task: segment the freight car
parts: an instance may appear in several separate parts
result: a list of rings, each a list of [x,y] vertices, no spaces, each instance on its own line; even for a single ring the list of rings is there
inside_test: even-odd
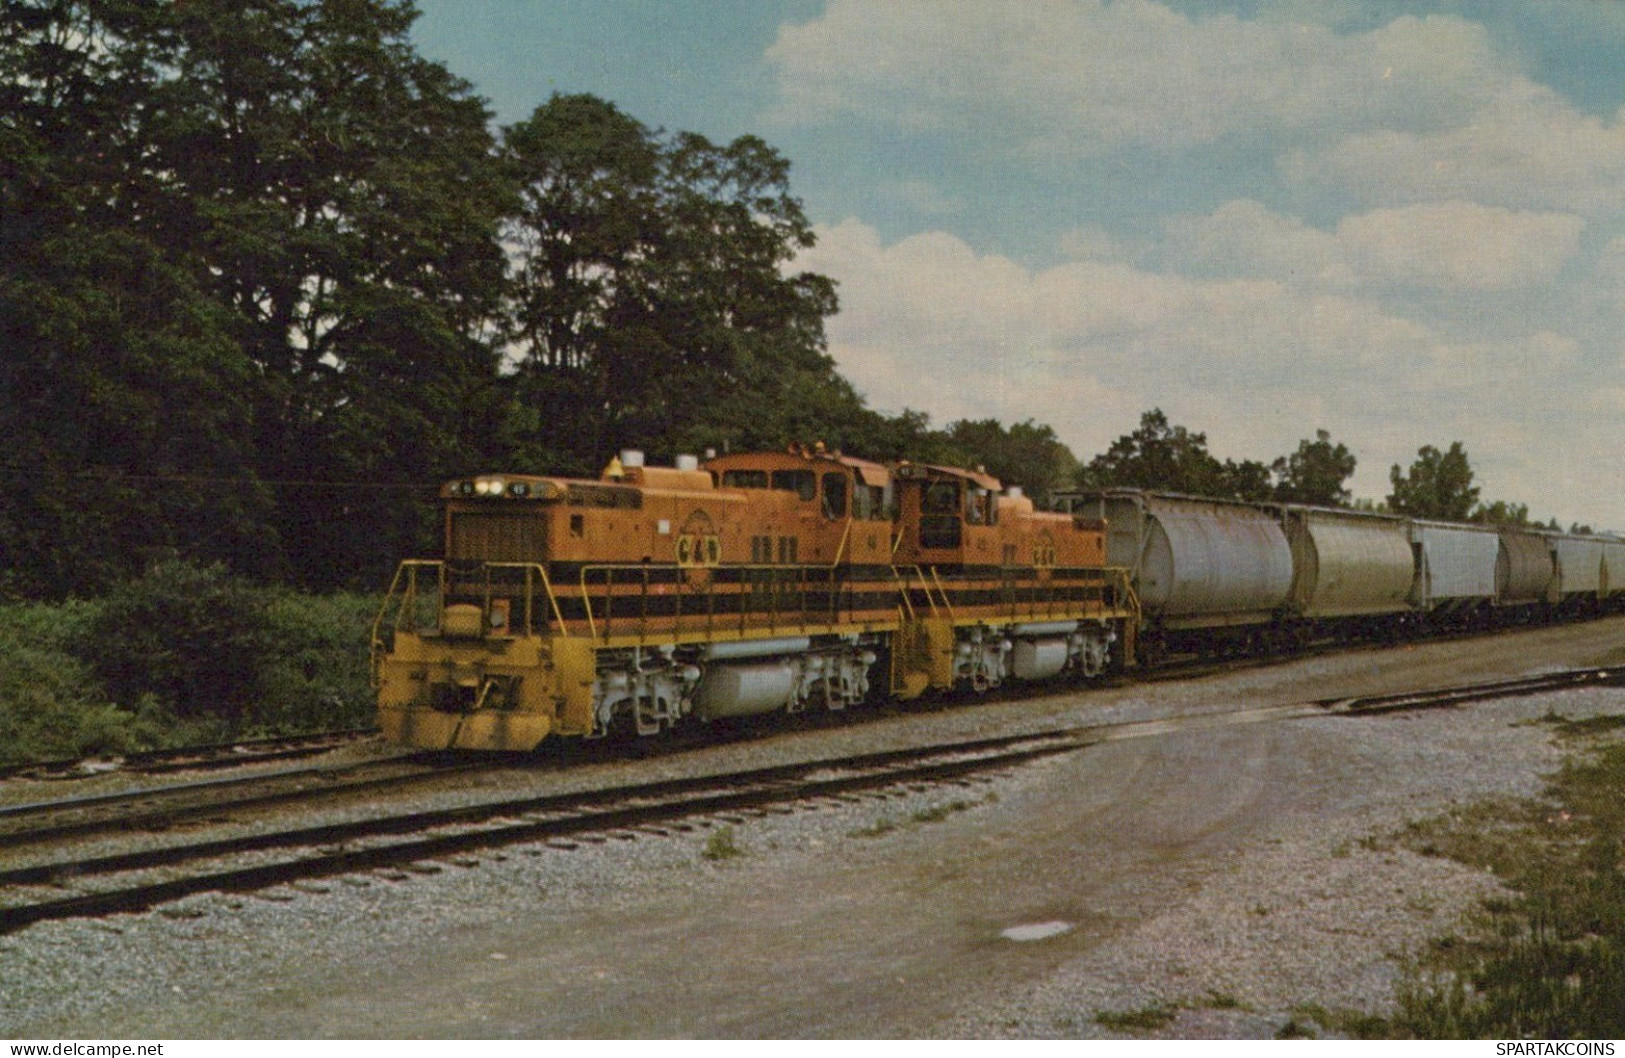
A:
[[[1104,524],[1093,518],[1037,511],[1030,500],[984,473],[908,462],[892,468],[821,449],[792,446],[787,452],[677,459],[673,467],[647,466],[640,452],[624,451],[596,481],[493,473],[445,485],[445,558],[404,561],[373,631],[373,664],[381,730],[393,741],[429,748],[528,750],[553,736],[655,735],[680,723],[852,705],[877,692],[908,700],[935,688],[991,689],[1008,679],[1091,678],[1132,657],[1137,611],[1127,576],[1105,563]]]
[[[1225,646],[1254,650],[1272,635],[1293,585],[1293,553],[1279,520],[1266,510],[1243,503],[1129,489],[1064,496],[1064,505],[1069,512],[1102,518],[1108,527],[1106,565],[1128,571],[1143,615],[1139,639],[1141,654],[1153,664],[1169,651],[1184,652]]]
[[[1325,638],[1395,637],[1437,628],[1530,622],[1624,605],[1625,541],[1603,536],[1416,519],[1354,510],[1210,500],[1130,488],[1058,496],[1061,508],[1108,519],[1108,562],[1126,568],[1142,603],[1141,656],[1152,660],[1172,651],[1216,653],[1237,649],[1278,650]]]

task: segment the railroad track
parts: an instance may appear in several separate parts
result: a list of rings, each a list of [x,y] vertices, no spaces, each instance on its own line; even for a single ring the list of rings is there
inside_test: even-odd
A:
[[[496,768],[511,762],[509,758],[443,758],[430,754],[405,754],[398,757],[322,767],[296,769],[249,776],[237,776],[44,801],[0,806],[0,853],[27,846],[111,833],[162,829],[231,812],[329,799],[348,794],[378,791],[436,781],[459,774]]]
[[[347,744],[375,737],[378,731],[374,726],[354,729],[288,737],[242,740],[233,742],[131,753],[109,758],[69,758],[0,767],[0,779],[70,780],[116,772],[159,774],[188,770],[216,770],[269,761],[295,759],[317,755]]]
[[[1321,699],[1316,703],[1330,710],[1371,714],[1427,707],[1440,707],[1501,698],[1592,686],[1625,686],[1625,666],[1565,670],[1525,677],[1426,691],[1362,697]]]
[[[536,843],[571,849],[579,843],[694,830],[697,818],[741,823],[748,817],[905,788],[919,790],[946,783],[962,784],[1033,761],[1107,742],[1309,717],[1356,716],[1439,707],[1576,687],[1625,685],[1625,668],[1579,670],[1432,691],[1236,709],[1157,720],[1079,726],[991,739],[976,740],[579,793],[512,798],[456,808],[409,812],[350,822],[199,841],[134,852],[40,863],[0,870],[0,934],[49,920],[138,911],[204,891],[247,892],[284,884],[389,868],[408,868],[517,844]]]

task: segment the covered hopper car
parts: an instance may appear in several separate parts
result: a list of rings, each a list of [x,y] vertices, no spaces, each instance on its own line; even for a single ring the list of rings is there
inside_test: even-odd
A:
[[[1108,562],[1128,570],[1143,611],[1137,651],[1143,660],[1183,651],[1276,650],[1327,637],[1397,637],[1440,627],[1468,627],[1544,620],[1566,614],[1584,614],[1625,605],[1625,542],[1608,536],[1416,519],[1356,510],[1218,500],[1132,489],[1062,494],[1057,503],[1066,510],[1107,520]]]

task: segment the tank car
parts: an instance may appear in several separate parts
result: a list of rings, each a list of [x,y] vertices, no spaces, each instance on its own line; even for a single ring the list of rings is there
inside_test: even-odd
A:
[[[1325,629],[1344,630],[1372,625],[1372,620],[1408,612],[1415,576],[1415,561],[1410,543],[1408,524],[1404,518],[1327,508],[1291,506],[1282,509],[1282,520],[1294,553],[1294,578],[1289,601],[1296,618]]]
[[[1267,639],[1286,602],[1293,583],[1293,554],[1281,524],[1271,511],[1253,504],[1131,489],[1116,489],[1099,492],[1067,494],[1060,501],[1070,511],[1094,513],[1108,524],[1106,565],[1128,569],[1142,610],[1141,649],[1150,660],[1169,650],[1206,650],[1232,643]]]
[[[999,481],[979,472],[907,464],[893,468],[817,448],[793,447],[786,452],[728,455],[706,462],[680,456],[673,467],[647,466],[640,452],[624,452],[595,480],[491,474],[457,480],[444,487],[445,557],[403,562],[374,630],[373,654],[381,730],[393,741],[429,748],[529,750],[550,736],[656,735],[678,723],[853,705],[876,689],[903,698],[962,685],[984,690],[1010,678],[1098,675],[1114,652],[1132,649],[1133,599],[1125,577],[1103,568],[1103,526],[1085,519],[1036,512],[1023,496],[1000,493]]]
[[[1621,602],[1625,600],[1625,540],[1609,536],[1602,538],[1603,550],[1605,595],[1610,608],[1617,608]]]
[[[1555,548],[1550,534],[1532,529],[1504,527],[1499,530],[1499,546],[1496,577],[1496,603],[1502,614],[1513,614],[1513,619],[1526,621],[1545,614],[1548,606],[1558,601],[1559,597]]]

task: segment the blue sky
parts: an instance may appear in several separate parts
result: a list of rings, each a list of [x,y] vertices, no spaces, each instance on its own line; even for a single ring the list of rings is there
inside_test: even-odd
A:
[[[1156,407],[1208,438],[1220,457],[1272,459],[1324,427],[1359,456],[1355,494],[1380,499],[1392,462],[1408,466],[1420,445],[1464,441],[1486,497],[1528,502],[1534,515],[1625,528],[1625,81],[1625,2],[1395,2],[1345,0],[840,0],[612,2],[549,0],[419,0],[418,48],[473,83],[504,123],[520,120],[555,92],[595,92],[647,124],[721,139],[759,134],[792,160],[792,186],[821,233],[801,264],[839,281],[843,311],[828,323],[831,354],[877,409],[924,409],[940,424],[962,417],[1047,421],[1086,460]]]

